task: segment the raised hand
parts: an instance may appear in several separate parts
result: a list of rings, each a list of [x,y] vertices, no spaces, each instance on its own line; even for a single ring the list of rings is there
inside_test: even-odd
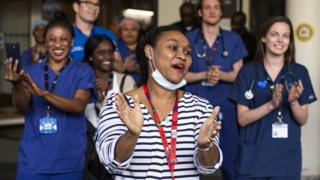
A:
[[[278,107],[280,104],[282,96],[283,86],[282,84],[277,84],[275,87],[274,91],[273,91],[271,103],[274,108]]]
[[[140,101],[138,96],[136,94],[134,97],[134,108],[131,108],[128,104],[123,94],[119,93],[116,97],[116,102],[117,112],[119,116],[122,121],[127,127],[129,132],[134,135],[138,137],[140,133],[143,126],[144,121],[140,106]]]
[[[20,82],[22,82],[22,76],[24,73],[24,71],[22,70],[18,73],[17,74],[18,66],[19,61],[17,60],[13,62],[12,58],[9,58],[4,61],[4,79],[7,81],[13,83],[11,84],[16,84]]]
[[[23,78],[27,85],[28,90],[29,90],[33,95],[42,97],[43,96],[49,92],[45,90],[42,90],[33,80],[30,76],[29,74],[25,73],[24,75],[23,73]]]
[[[124,67],[126,71],[131,72],[135,72],[137,69],[136,56],[134,55],[130,55],[132,56],[128,56],[125,60],[124,63]]]
[[[95,81],[95,85],[97,89],[98,99],[100,100],[98,100],[100,103],[103,102],[106,95],[106,91],[108,90],[110,85],[106,82],[99,79],[96,79]]]
[[[291,103],[298,100],[298,99],[302,93],[304,89],[303,85],[301,80],[298,80],[300,81],[294,83],[294,85],[290,88],[288,98],[288,102]]]
[[[197,140],[198,146],[206,146],[212,142],[212,138],[214,138],[221,128],[221,121],[217,121],[217,117],[220,110],[220,106],[216,106],[213,110],[210,116],[202,125],[200,129],[199,135]]]

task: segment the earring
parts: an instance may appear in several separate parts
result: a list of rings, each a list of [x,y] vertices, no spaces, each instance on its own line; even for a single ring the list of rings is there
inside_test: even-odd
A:
[[[89,61],[93,61],[93,58],[91,57],[90,56]]]

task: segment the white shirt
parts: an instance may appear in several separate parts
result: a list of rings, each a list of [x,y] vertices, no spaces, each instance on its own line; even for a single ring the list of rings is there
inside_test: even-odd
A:
[[[85,109],[85,115],[88,120],[93,126],[93,127],[97,128],[98,124],[98,117],[95,109],[96,103],[94,102],[90,103],[88,103]],[[108,91],[106,97],[110,96],[110,94],[120,92],[120,88],[121,82],[125,75],[125,74],[120,73],[113,71],[113,76],[112,89]],[[128,74],[126,78],[124,81],[123,91],[122,92],[124,93],[134,89],[136,87],[134,79],[129,75]]]
[[[116,180],[128,179],[132,180],[141,179],[166,179],[171,180],[171,176],[163,148],[159,132],[155,123],[144,104],[140,104],[144,119],[144,124],[133,153],[127,161],[120,163],[115,160],[115,147],[119,137],[127,131],[127,127],[121,121],[116,111],[115,102],[115,93],[106,100],[100,112],[100,118],[98,128],[98,136],[96,144],[96,148],[101,162],[109,172],[115,175]],[[196,154],[197,150],[197,140],[201,125],[210,115],[212,111],[212,105],[206,100],[186,92],[179,102],[178,107],[178,117],[176,153],[176,157],[178,162],[175,166],[174,175],[176,179],[191,180],[199,179],[199,175],[212,173],[222,165],[222,153],[218,145],[219,141],[219,134],[214,138],[213,143],[218,147],[220,155],[219,162],[210,166],[204,166],[200,164]],[[167,139],[170,144],[171,131],[172,111],[162,123]],[[130,106],[133,107],[134,105],[132,97],[126,96],[129,98]]]

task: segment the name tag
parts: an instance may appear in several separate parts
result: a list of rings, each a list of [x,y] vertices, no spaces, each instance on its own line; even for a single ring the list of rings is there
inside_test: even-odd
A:
[[[277,123],[279,122],[272,124],[272,138],[288,138],[288,124],[282,123]]]
[[[207,81],[202,81],[201,84],[203,86],[207,86],[211,87],[216,85],[217,84],[210,83]]]
[[[56,133],[58,128],[57,125],[57,119],[49,116],[47,116],[42,118],[41,118],[39,122],[39,128],[40,134],[51,134]]]

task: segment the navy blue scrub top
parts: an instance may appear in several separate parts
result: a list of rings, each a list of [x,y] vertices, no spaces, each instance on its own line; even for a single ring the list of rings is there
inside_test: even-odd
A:
[[[46,110],[48,103],[44,98],[37,96],[32,96],[32,97],[29,109],[25,114],[25,121],[23,137],[20,142],[18,160],[18,171],[37,173],[63,173],[83,170],[85,161],[86,137],[86,120],[84,113],[74,114],[62,111],[52,106],[50,116],[57,119],[57,132],[52,134],[41,134],[39,130],[39,120],[46,116]],[[93,90],[95,77],[93,71],[89,65],[72,60],[63,70],[58,78],[54,94],[67,98],[72,98],[78,89],[89,90]],[[45,89],[44,79],[45,65],[46,62],[43,60],[36,64],[26,67],[25,71],[26,71],[41,89]],[[52,89],[53,80],[55,79],[56,75],[54,71],[49,67],[48,72],[49,89]]]
[[[221,66],[221,70],[228,72],[233,70],[233,64],[237,62],[241,59],[247,56],[247,51],[244,44],[241,39],[239,35],[235,33],[230,31],[222,30],[222,35],[218,35],[218,36],[214,44],[210,49],[216,49],[215,52],[208,50],[209,53],[208,56],[211,57],[208,62],[205,57],[198,57],[197,54],[200,55],[204,53],[203,46],[205,42],[209,48],[209,46],[203,36],[201,29],[198,28],[186,34],[189,41],[192,47],[192,64],[189,70],[191,72],[199,72],[208,71],[209,67],[208,65],[217,65]],[[203,86],[201,82],[197,82],[193,83],[187,85],[186,90],[194,94],[204,98],[210,101],[213,106],[219,105],[222,111],[225,110],[229,110],[234,108],[234,104],[228,98],[232,88],[232,83],[221,81],[217,85],[213,86]],[[223,57],[222,54],[223,50],[222,43],[222,37],[223,39],[224,49],[228,51],[229,55],[228,57]]]
[[[278,121],[277,118],[278,109],[274,110],[256,122],[244,127],[240,128],[240,145],[237,162],[237,172],[242,175],[257,177],[300,175],[302,162],[301,158],[301,126],[297,123],[292,114],[288,101],[288,91],[295,81],[302,80],[304,90],[298,100],[301,105],[309,104],[317,100],[316,98],[307,69],[303,66],[299,64],[288,64],[284,66],[274,82],[269,77],[262,63],[253,62],[244,66],[239,73],[233,88],[230,98],[238,104],[246,106],[250,109],[256,108],[266,103],[272,99],[272,86],[278,83],[286,84],[282,97],[281,109],[284,123],[288,124],[288,138],[272,138],[272,124]],[[255,98],[250,100],[246,99],[244,93],[251,88]]]

